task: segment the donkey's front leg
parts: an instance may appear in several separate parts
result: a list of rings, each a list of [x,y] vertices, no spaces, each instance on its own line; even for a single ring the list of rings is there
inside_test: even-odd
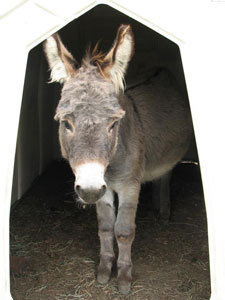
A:
[[[118,190],[119,204],[118,213],[114,231],[117,241],[119,250],[119,254],[117,263],[118,273],[118,285],[119,291],[123,294],[129,293],[132,279],[132,272],[131,249],[132,243],[134,239],[135,235],[135,219],[137,206],[140,187],[134,188],[134,185],[131,185],[124,187],[119,191]]]
[[[103,284],[107,283],[109,279],[111,274],[111,270],[115,255],[114,254],[113,246],[114,236],[115,211],[114,206],[114,196],[112,191],[108,189],[103,197],[96,204],[98,223],[99,228],[98,232],[100,240],[100,261],[97,274],[97,279],[99,283]]]

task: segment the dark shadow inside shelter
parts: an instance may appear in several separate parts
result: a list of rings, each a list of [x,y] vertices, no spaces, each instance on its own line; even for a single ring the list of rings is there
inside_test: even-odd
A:
[[[115,274],[108,285],[104,288],[95,282],[95,272],[98,262],[99,243],[97,232],[97,223],[94,206],[84,209],[76,205],[73,187],[73,176],[68,164],[61,160],[57,131],[58,125],[53,119],[55,111],[60,95],[60,84],[47,84],[49,77],[48,68],[42,50],[42,44],[30,51],[28,60],[18,134],[12,197],[11,226],[11,288],[13,299],[76,299],[113,299],[118,297]],[[206,217],[199,165],[191,164],[179,164],[173,172],[171,187],[172,210],[170,223],[165,229],[158,221],[151,204],[151,184],[146,184],[142,188],[137,216],[137,233],[133,247],[134,281],[132,289],[132,299],[153,299],[164,300],[166,295],[171,299],[208,299],[210,294]],[[110,47],[120,23],[131,24],[135,38],[135,55],[129,67],[126,82],[128,87],[137,79],[142,81],[143,74],[147,74],[152,67],[166,67],[173,73],[185,94],[187,94],[179,48],[176,44],[127,16],[105,5],[99,5],[61,29],[59,33],[64,43],[77,60],[81,60],[89,43],[94,45],[100,40],[100,48],[106,52]],[[197,161],[195,142],[185,161]]]

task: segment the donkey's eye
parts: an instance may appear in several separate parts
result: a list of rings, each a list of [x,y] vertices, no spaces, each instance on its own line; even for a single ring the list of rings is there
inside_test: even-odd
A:
[[[118,121],[115,121],[109,128],[109,133],[112,133],[114,128],[115,128],[118,123]]]
[[[70,123],[69,122],[65,120],[64,122],[63,120],[63,123],[66,129],[70,130],[71,131],[72,131],[72,127]]]

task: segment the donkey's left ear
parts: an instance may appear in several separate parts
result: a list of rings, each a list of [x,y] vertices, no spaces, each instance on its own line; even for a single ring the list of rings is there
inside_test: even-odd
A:
[[[124,76],[126,72],[128,64],[134,53],[134,42],[133,33],[130,25],[121,25],[118,30],[116,38],[112,47],[108,54],[104,57],[103,71],[106,76],[110,78],[114,85],[116,93],[119,93],[120,90],[124,91]]]
[[[51,74],[51,81],[49,82],[57,82],[64,83],[70,78],[74,76],[76,72],[75,65],[76,65],[76,61],[71,54],[66,48],[63,44],[58,34],[56,33],[51,36],[45,41],[43,45],[47,60],[50,68]]]

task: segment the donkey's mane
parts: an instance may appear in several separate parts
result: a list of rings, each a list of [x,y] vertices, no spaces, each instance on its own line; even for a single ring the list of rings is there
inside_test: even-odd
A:
[[[106,53],[105,53],[100,50],[99,49],[99,43],[98,41],[92,50],[90,44],[87,48],[86,53],[82,61],[82,64],[86,66],[96,66],[103,77],[106,77],[106,74],[103,72],[107,64],[108,66],[109,61],[105,61],[104,59],[106,55]]]
[[[108,56],[108,54],[103,52],[99,50],[99,43],[98,41],[93,49],[91,49],[90,44],[87,48],[86,53],[82,61],[82,65],[88,67],[93,66],[97,67],[98,70],[102,77],[106,79],[111,80],[114,85],[116,94],[119,94],[121,90],[123,93],[125,82],[123,72],[120,67],[117,68],[117,72],[109,69],[112,69],[113,63]]]

